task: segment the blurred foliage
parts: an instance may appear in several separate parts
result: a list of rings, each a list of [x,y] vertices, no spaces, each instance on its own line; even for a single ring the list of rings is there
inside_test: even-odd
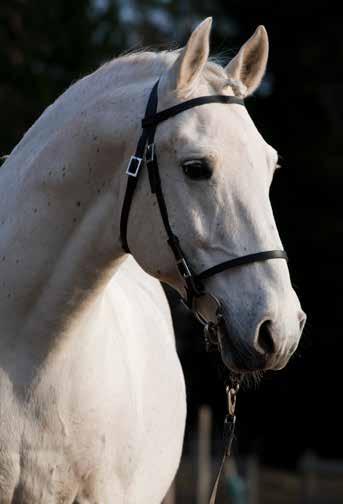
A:
[[[292,460],[306,447],[312,447],[324,455],[343,456],[340,428],[342,421],[340,413],[324,417],[319,402],[324,395],[328,403],[337,401],[337,390],[328,384],[339,383],[343,342],[340,332],[343,325],[342,248],[343,224],[342,219],[343,145],[341,140],[343,104],[343,55],[342,16],[328,4],[318,7],[299,2],[292,8],[288,2],[273,3],[262,0],[254,2],[211,0],[43,0],[2,0],[0,6],[0,154],[9,152],[40,113],[72,82],[122,51],[143,46],[171,47],[185,42],[192,27],[208,14],[214,16],[212,39],[213,50],[227,60],[253,32],[258,24],[265,24],[270,36],[271,50],[267,75],[259,92],[248,101],[248,107],[263,136],[279,150],[283,167],[273,184],[272,195],[279,228],[291,259],[290,267],[304,306],[309,315],[309,322],[301,350],[286,371],[267,379],[259,392],[247,393],[240,410],[242,448],[250,449],[254,440],[263,444],[265,460]],[[200,351],[199,334],[191,321],[183,315],[175,318],[189,391],[189,423],[193,424],[198,403],[205,400],[221,411],[221,393],[219,381],[215,376],[216,357],[207,357]],[[317,435],[325,430],[325,436]]]

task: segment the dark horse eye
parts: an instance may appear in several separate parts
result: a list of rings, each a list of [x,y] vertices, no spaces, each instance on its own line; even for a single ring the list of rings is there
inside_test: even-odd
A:
[[[196,160],[189,160],[182,163],[182,167],[185,174],[188,177],[195,180],[200,180],[209,179],[212,174],[212,170],[209,164],[206,160],[202,159]]]

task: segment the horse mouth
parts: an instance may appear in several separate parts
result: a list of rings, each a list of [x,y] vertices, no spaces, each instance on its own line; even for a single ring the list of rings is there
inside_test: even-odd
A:
[[[221,323],[218,325],[217,332],[217,336],[218,348],[220,352],[223,363],[231,372],[242,374],[258,374],[266,368],[266,361],[265,357],[249,346],[241,341],[237,341],[228,330],[225,320],[223,319]]]

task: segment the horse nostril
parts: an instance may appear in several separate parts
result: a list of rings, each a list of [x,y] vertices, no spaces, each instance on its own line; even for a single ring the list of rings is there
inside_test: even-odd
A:
[[[259,330],[257,337],[257,346],[261,349],[262,349],[264,353],[269,354],[273,354],[275,351],[275,346],[273,338],[271,332],[271,322],[270,320],[266,320],[260,325]]]

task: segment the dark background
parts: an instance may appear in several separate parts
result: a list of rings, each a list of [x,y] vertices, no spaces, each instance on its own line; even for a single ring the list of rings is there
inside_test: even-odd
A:
[[[341,404],[343,299],[341,249],[343,241],[342,197],[343,177],[342,119],[343,107],[343,18],[329,6],[318,8],[301,3],[282,2],[279,6],[261,0],[257,2],[226,1],[112,0],[0,0],[0,154],[8,154],[29,127],[47,106],[74,81],[125,50],[145,46],[164,48],[185,43],[192,28],[206,16],[213,15],[212,53],[220,53],[224,60],[231,58],[259,24],[264,24],[269,32],[271,49],[267,75],[261,88],[248,102],[249,111],[262,134],[280,153],[282,166],[273,183],[271,196],[280,233],[289,255],[292,277],[309,320],[299,350],[285,371],[268,374],[258,388],[243,392],[239,398],[238,448],[242,453],[256,451],[263,463],[294,469],[301,454],[309,449],[324,457],[343,458]],[[213,407],[219,433],[224,407],[223,388],[217,366],[218,356],[204,354],[201,334],[194,322],[177,306],[174,310],[179,349],[187,381],[189,411],[186,450],[192,439],[199,404],[208,403]]]

